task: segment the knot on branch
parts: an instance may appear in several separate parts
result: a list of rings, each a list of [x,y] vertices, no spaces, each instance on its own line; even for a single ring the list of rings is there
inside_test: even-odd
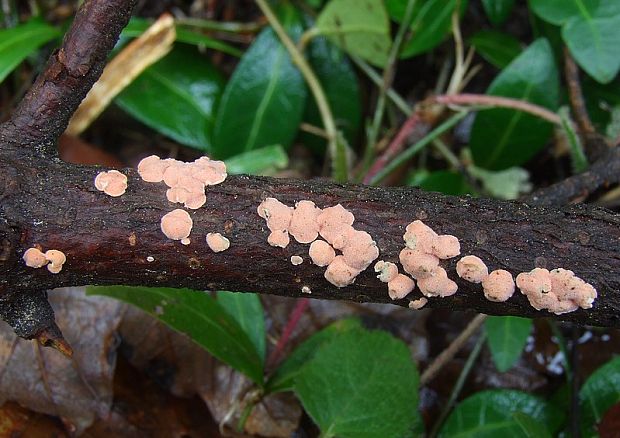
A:
[[[61,337],[60,331],[56,325],[54,318],[54,312],[47,299],[47,293],[44,291],[33,291],[11,290],[5,292],[0,298],[0,317],[12,327],[17,335],[26,339],[31,339],[36,338],[42,333],[54,333]]]

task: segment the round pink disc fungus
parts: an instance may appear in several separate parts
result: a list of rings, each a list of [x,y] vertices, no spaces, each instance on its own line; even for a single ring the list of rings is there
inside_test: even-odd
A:
[[[303,258],[297,255],[293,255],[290,259],[292,265],[296,266],[302,264],[303,262]]]
[[[420,280],[420,279],[432,276],[433,272],[439,267],[439,258],[434,255],[426,253],[420,250],[404,248],[399,254],[399,258],[404,270],[414,278]]]
[[[270,245],[276,247],[286,248],[290,242],[290,238],[287,230],[276,230],[271,232],[267,240]]]
[[[206,237],[207,244],[212,251],[218,253],[227,250],[230,246],[230,241],[225,237],[219,233],[208,233]]]
[[[310,246],[309,251],[309,255],[313,263],[318,266],[323,267],[328,265],[332,262],[336,255],[334,249],[326,242],[322,240],[315,240]]]
[[[34,268],[40,268],[48,264],[49,262],[44,253],[43,253],[37,248],[33,247],[28,249],[24,252],[22,259],[25,261],[26,266]]]
[[[333,261],[328,266],[324,274],[325,279],[337,287],[341,288],[349,285],[353,283],[356,277],[361,272],[345,263],[344,256],[340,255],[335,257]]]
[[[393,263],[380,260],[374,266],[374,271],[378,273],[377,277],[381,282],[388,283],[396,278],[399,274],[397,265]]]
[[[63,266],[66,261],[66,257],[64,253],[58,250],[48,250],[45,254],[46,259],[50,262],[47,267],[50,272],[56,274],[61,271]]]
[[[454,236],[450,235],[441,235],[433,239],[431,246],[433,254],[441,259],[449,259],[458,256],[460,253],[460,243],[458,239]]]
[[[458,276],[471,283],[481,283],[489,274],[487,266],[479,257],[472,255],[468,255],[461,258],[456,265],[456,271]]]
[[[188,238],[191,232],[193,226],[193,222],[189,214],[184,210],[180,209],[176,209],[164,215],[161,220],[161,230],[170,240],[180,240],[182,241]]]
[[[315,240],[318,236],[319,226],[317,220],[318,217],[321,213],[321,209],[317,208],[313,201],[303,200],[297,203],[293,212],[288,230],[291,235],[300,243],[309,243]]]
[[[425,297],[447,297],[453,295],[458,291],[458,285],[447,277],[447,272],[442,267],[438,267],[433,270],[431,275],[418,279],[418,286]]]
[[[515,284],[511,273],[505,270],[493,270],[490,274],[483,279],[482,284],[485,297],[490,301],[499,302],[505,302],[514,294],[515,288]]]
[[[94,184],[98,191],[102,191],[108,195],[113,197],[117,197],[123,195],[127,188],[127,176],[116,170],[102,171],[96,176]]]
[[[416,299],[409,302],[408,307],[411,309],[415,310],[419,310],[423,308],[428,302],[428,300],[425,296],[420,298]]]
[[[364,231],[355,231],[349,235],[347,242],[342,251],[346,264],[360,271],[360,272],[366,269],[379,255],[379,251],[376,243],[368,233]]]
[[[398,274],[395,278],[388,282],[388,293],[391,299],[393,300],[405,298],[415,288],[415,284],[414,280],[403,274]]]
[[[437,233],[428,226],[419,220],[417,220],[407,225],[405,234],[403,236],[407,248],[427,253],[433,253],[433,243],[436,237],[438,237]]]

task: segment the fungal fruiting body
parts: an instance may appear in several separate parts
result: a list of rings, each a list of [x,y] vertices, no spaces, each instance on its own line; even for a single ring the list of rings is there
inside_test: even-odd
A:
[[[415,288],[415,284],[414,280],[403,274],[398,274],[397,276],[388,282],[388,293],[391,299],[393,300],[405,298]]]
[[[164,215],[161,220],[161,230],[170,240],[179,240],[183,243],[185,242],[189,243],[188,238],[191,232],[193,226],[193,222],[189,214],[184,210],[180,209],[176,209]]]
[[[357,275],[368,267],[379,256],[379,250],[376,243],[368,233],[353,228],[354,216],[340,204],[322,209],[316,206],[313,201],[303,200],[296,203],[294,208],[288,206],[276,199],[269,197],[262,201],[257,210],[258,215],[266,220],[267,226],[271,232],[267,239],[268,243],[272,246],[284,248],[289,244],[291,235],[297,242],[304,244],[310,244],[309,255],[314,264],[322,267],[326,266],[325,277],[329,282],[338,287],[344,287],[352,283]],[[324,240],[317,240],[319,234]]]
[[[334,249],[327,242],[320,240],[315,240],[310,246],[309,251],[309,255],[313,263],[318,266],[323,267],[328,265],[332,262],[336,255]]]
[[[415,310],[419,310],[423,308],[428,302],[428,300],[426,297],[422,297],[415,300],[410,301],[408,305],[409,308]]]
[[[301,292],[307,294],[311,294],[312,292],[310,287],[308,286],[304,286],[301,288]]]
[[[505,270],[493,270],[490,274],[483,279],[482,284],[485,297],[490,301],[501,302],[507,301],[513,294],[515,290],[515,284],[511,273]]]
[[[393,263],[380,260],[374,266],[374,271],[378,273],[377,278],[382,282],[387,283],[391,281],[397,277],[399,273],[397,265]]]
[[[117,197],[123,195],[127,188],[127,176],[116,170],[100,172],[96,177],[94,183],[97,190],[102,191],[108,195],[113,197]]]
[[[546,269],[537,268],[527,273],[520,273],[517,277],[516,282],[522,294],[526,295],[531,305],[538,310],[546,310],[552,313],[559,314],[571,312],[579,308],[588,309],[592,307],[594,301],[597,297],[597,291],[593,286],[576,276],[572,271],[560,268],[555,269],[550,272]]]
[[[218,233],[208,233],[206,237],[207,244],[212,251],[218,253],[227,250],[230,246],[230,240]]]
[[[169,187],[166,193],[166,197],[170,202],[183,204],[188,209],[197,209],[203,206],[206,202],[205,187],[223,182],[227,176],[225,163],[213,160],[203,156],[190,163],[183,162],[172,159],[162,159],[157,156],[153,155],[142,159],[138,165],[138,172],[143,180],[147,182],[163,182]]]
[[[468,255],[461,258],[457,263],[456,267],[457,275],[467,281],[473,283],[481,283],[489,274],[487,266],[478,256]]]
[[[295,266],[299,265],[303,263],[303,258],[297,255],[293,255],[290,259],[292,265],[293,264]]]
[[[458,288],[457,284],[455,282],[448,278],[446,270],[441,267],[437,267],[432,273],[431,275],[418,279],[418,286],[425,297],[445,297],[453,295],[457,292]]]
[[[49,250],[43,253],[37,248],[32,248],[27,249],[22,257],[27,266],[34,268],[40,268],[47,265],[49,272],[56,274],[60,272],[66,260],[66,256],[62,251],[56,250]]]

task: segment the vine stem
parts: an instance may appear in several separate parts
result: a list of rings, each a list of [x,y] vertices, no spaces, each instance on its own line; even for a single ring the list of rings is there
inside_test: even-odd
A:
[[[308,298],[301,298],[296,301],[295,306],[286,325],[283,330],[280,338],[277,343],[275,348],[267,360],[267,367],[275,366],[278,362],[293,332],[310,303]]]
[[[511,109],[517,110],[529,113],[561,127],[562,122],[559,116],[543,107],[520,100],[498,96],[471,94],[463,93],[465,94],[452,94],[435,96],[429,99],[439,104],[452,105],[464,105],[487,106]]]
[[[288,35],[283,27],[265,0],[256,0],[257,4],[289,53],[293,61],[302,74],[312,93],[318,107],[327,137],[328,143],[328,147],[335,171],[334,176],[338,182],[344,182],[348,179],[347,160],[346,153],[343,147],[339,147],[338,142],[338,134],[335,121],[327,99],[323,89],[316,75],[303,55]]]

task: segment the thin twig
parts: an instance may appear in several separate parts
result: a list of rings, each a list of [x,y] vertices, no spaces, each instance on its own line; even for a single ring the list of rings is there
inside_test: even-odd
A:
[[[512,109],[529,113],[561,127],[561,118],[556,114],[543,107],[524,101],[505,97],[473,94],[455,94],[453,95],[443,95],[435,96],[431,99],[438,103],[448,105],[465,105],[486,106]]]
[[[595,129],[588,114],[579,79],[579,70],[567,47],[564,47],[564,71],[568,89],[571,108],[578,126],[582,134],[591,134],[595,132]]]
[[[264,27],[265,23],[261,22],[246,22],[248,23],[238,22],[221,21],[193,18],[176,18],[175,21],[179,25],[198,28],[210,31],[233,33],[255,33],[260,31]]]
[[[437,374],[461,349],[469,339],[482,325],[486,319],[488,315],[480,314],[474,317],[458,337],[454,339],[450,345],[425,369],[420,378],[420,385],[423,386],[427,385]]]
[[[348,167],[346,153],[343,147],[339,147],[338,140],[338,134],[334,117],[323,89],[316,75],[309,64],[285,30],[271,9],[266,0],[256,0],[257,4],[289,53],[293,61],[297,66],[305,79],[313,95],[320,113],[325,130],[328,137],[328,147],[335,171],[335,179],[340,182],[345,182],[348,178]]]

